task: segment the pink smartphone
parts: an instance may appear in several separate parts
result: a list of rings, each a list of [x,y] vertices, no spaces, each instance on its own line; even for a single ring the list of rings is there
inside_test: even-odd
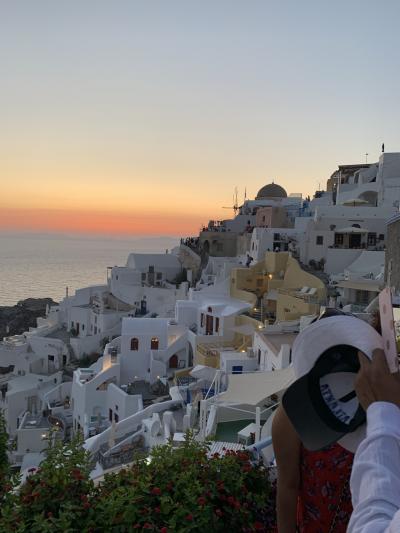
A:
[[[385,288],[380,292],[379,297],[380,318],[385,356],[391,373],[399,372],[399,366],[397,353],[396,338],[395,334],[392,301],[391,292],[389,288]]]

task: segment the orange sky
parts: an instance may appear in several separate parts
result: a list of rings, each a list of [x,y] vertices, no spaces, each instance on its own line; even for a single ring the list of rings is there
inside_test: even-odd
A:
[[[200,228],[199,215],[165,213],[150,213],[146,212],[136,214],[111,211],[88,211],[52,209],[5,208],[0,210],[0,226],[1,230],[43,232],[60,232],[89,233],[103,235],[159,235],[184,236],[197,234]]]
[[[254,198],[260,188],[273,180],[291,193],[313,194],[340,164],[360,163],[377,161],[382,141],[389,152],[400,150],[398,93],[400,85],[400,70],[392,67],[398,63],[400,36],[397,26],[400,10],[398,2],[384,8],[377,2],[355,3],[338,0],[344,9],[337,9],[337,4],[317,1],[303,2],[250,2],[157,2],[157,9],[149,2],[122,2],[116,10],[114,2],[88,2],[72,0],[65,2],[9,2],[1,9],[0,28],[2,82],[0,86],[1,115],[0,128],[0,230],[138,235],[193,235],[210,219],[230,218],[234,213],[221,207],[231,205],[234,188],[238,187],[240,204],[246,188],[248,198]]]

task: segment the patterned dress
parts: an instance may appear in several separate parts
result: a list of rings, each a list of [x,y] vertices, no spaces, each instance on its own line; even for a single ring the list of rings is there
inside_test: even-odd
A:
[[[301,475],[300,493],[298,503],[298,527],[300,533],[345,533],[352,511],[351,498],[349,482],[354,455],[336,443],[320,451],[311,452],[302,447],[300,471]]]

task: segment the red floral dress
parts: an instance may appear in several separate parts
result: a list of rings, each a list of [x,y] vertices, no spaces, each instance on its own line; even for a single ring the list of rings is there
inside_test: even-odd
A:
[[[302,447],[302,453],[300,469],[301,473],[301,481],[298,505],[298,526],[300,533],[345,533],[352,511],[351,498],[349,482],[354,455],[336,443],[320,451],[311,452]]]

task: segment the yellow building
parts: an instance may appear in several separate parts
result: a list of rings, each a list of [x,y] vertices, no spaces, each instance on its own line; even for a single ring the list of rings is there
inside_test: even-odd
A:
[[[253,316],[263,320],[278,321],[295,320],[304,315],[318,314],[321,305],[325,305],[327,295],[324,283],[318,278],[309,273],[302,270],[298,262],[287,252],[266,252],[264,260],[248,268],[236,268],[231,273],[231,296],[251,303],[253,307]]]

